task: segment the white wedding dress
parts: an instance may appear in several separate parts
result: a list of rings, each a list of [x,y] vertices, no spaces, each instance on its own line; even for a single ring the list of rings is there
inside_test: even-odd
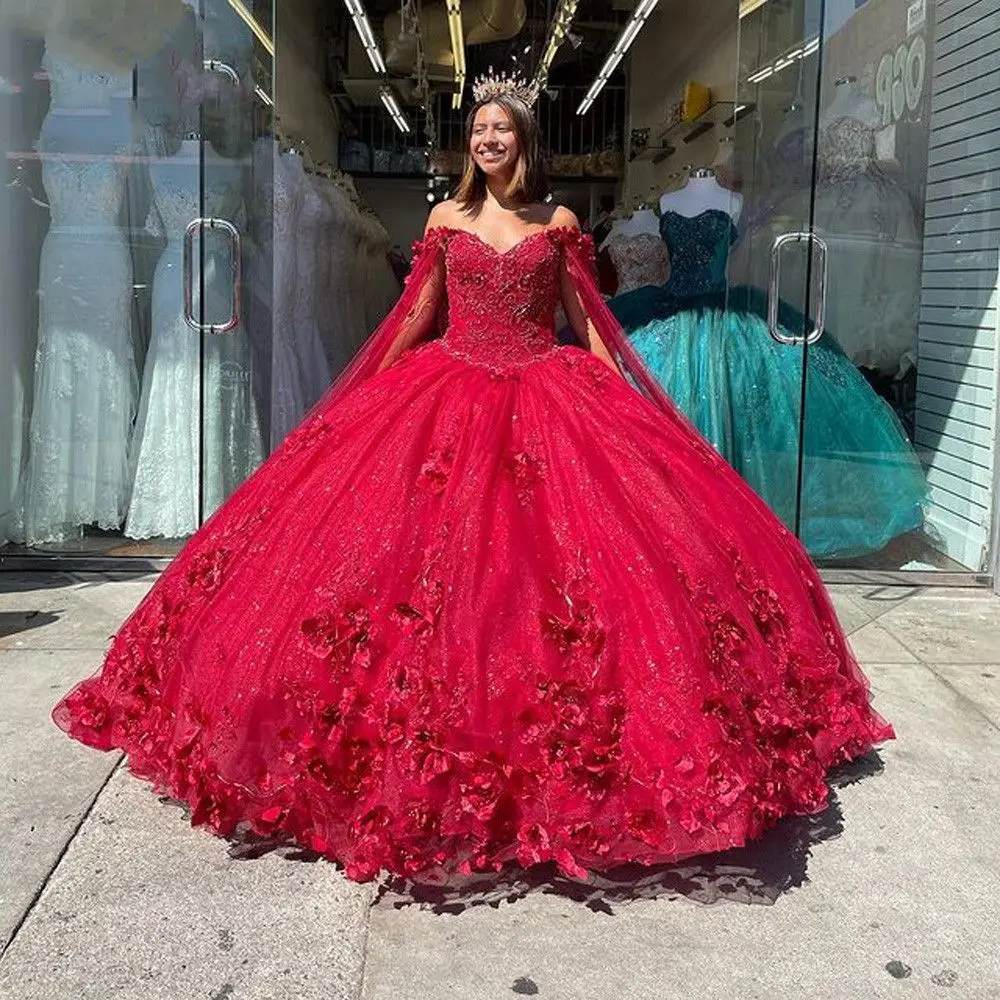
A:
[[[388,233],[374,217],[360,211],[340,185],[323,177],[312,179],[333,212],[333,223],[323,249],[326,279],[321,295],[322,334],[334,378],[343,370],[399,298],[400,287],[387,256],[390,246]]]
[[[299,155],[277,152],[274,158],[274,261],[271,426],[271,446],[277,446],[321,397],[331,383],[330,367],[321,336],[317,294],[326,233],[332,223],[332,210],[315,190]]]
[[[321,263],[325,276],[320,298],[325,319],[322,330],[327,354],[334,377],[344,369],[368,333],[365,302],[366,259],[362,259],[358,213],[347,194],[334,181],[317,176],[314,180],[318,191],[332,211],[325,257]]]
[[[204,187],[199,180],[199,140],[186,140],[176,156],[154,158],[149,167],[155,201],[150,224],[162,227],[167,243],[155,272],[152,299],[152,336],[144,370],[140,408],[132,448],[133,481],[124,534],[132,538],[182,538],[191,534],[263,460],[263,448],[252,388],[249,341],[241,325],[227,333],[198,333],[184,321],[183,240],[187,224],[204,210],[208,216],[239,217],[240,187],[232,162],[217,157],[207,145],[204,152]],[[206,250],[203,283],[196,239],[193,267],[194,316],[199,318],[202,283],[207,293],[204,313],[206,322],[221,323],[229,316],[232,278],[222,256]],[[212,236],[210,246],[213,250],[220,243]]]
[[[50,227],[42,248],[39,279],[39,316],[28,455],[16,496],[9,535],[30,545],[57,542],[80,536],[85,525],[117,530],[124,516],[128,487],[127,446],[136,408],[137,380],[131,331],[132,273],[130,254],[120,219],[128,160],[135,147],[135,127],[130,110],[131,78],[82,71],[47,54],[43,60],[51,84],[51,104],[39,137],[44,188],[50,205]]]
[[[32,304],[37,286],[37,255],[39,228],[45,222],[37,194],[33,196],[25,160],[11,157],[25,148],[26,109],[20,101],[0,99],[0,470],[0,544],[8,541],[17,484],[26,455],[37,325],[32,316]],[[13,37],[0,32],[0,79],[9,79],[12,97],[21,81],[30,79],[30,69]]]

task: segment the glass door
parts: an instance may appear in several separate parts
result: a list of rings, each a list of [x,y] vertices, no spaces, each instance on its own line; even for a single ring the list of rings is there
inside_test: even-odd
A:
[[[0,321],[0,541],[3,558],[170,556],[264,458],[270,377],[271,165],[273,54],[271,5],[245,0],[116,0],[116,10],[87,1],[62,14],[45,7],[37,19],[0,17],[0,226],[4,239],[0,276],[6,321]]]
[[[987,34],[976,13],[959,17],[931,0],[867,0],[862,4],[826,3],[818,93],[817,166],[812,217],[828,248],[828,287],[825,310],[829,353],[835,348],[851,363],[851,380],[840,387],[840,420],[847,423],[836,439],[826,429],[836,403],[823,397],[822,376],[809,373],[805,441],[833,442],[824,449],[805,448],[804,482],[837,482],[837,497],[820,488],[803,494],[800,519],[804,536],[821,535],[840,543],[825,553],[833,564],[880,570],[967,572],[986,569],[992,472],[990,402],[996,381],[993,363],[995,262],[985,280],[972,253],[986,226],[968,199],[957,197],[955,177],[975,181],[977,140],[992,150],[997,104],[994,87],[981,83],[974,55],[978,36]],[[941,83],[932,108],[931,83],[937,43],[941,45]]]
[[[955,327],[956,294],[934,282],[923,313],[940,317],[940,336],[920,365],[928,413],[918,412],[918,345],[921,318],[924,194],[928,169],[930,22],[926,0],[751,0],[742,4],[739,102],[754,112],[736,126],[736,140],[746,164],[742,234],[732,259],[729,308],[757,314],[768,330],[744,421],[746,449],[737,465],[820,565],[891,571],[977,568],[951,557],[938,527],[971,517],[977,503],[985,510],[989,471],[982,436],[963,442],[955,404],[929,384],[934,377],[952,389],[973,376],[958,355],[970,338]],[[925,513],[936,496],[942,508],[932,526]],[[955,438],[950,456],[939,455],[944,434]],[[983,386],[993,373],[982,369]]]
[[[821,59],[817,90],[816,169],[812,195],[813,228],[824,240],[828,281],[824,301],[826,331],[807,374],[800,529],[804,537],[821,540],[816,556],[833,564],[885,569],[930,568],[921,534],[927,480],[913,442],[917,342],[922,258],[916,190],[909,190],[905,173],[922,178],[926,171],[926,6],[923,0],[868,0],[863,4],[826,3],[823,14]],[[893,163],[898,145],[911,162]],[[923,118],[924,141],[910,129]],[[840,373],[834,382],[824,369],[835,366]]]
[[[817,166],[817,102],[822,43],[822,0],[755,1],[741,3],[739,76],[733,130],[742,183],[742,209],[730,262],[727,313],[740,328],[740,367],[747,384],[739,388],[743,410],[735,415],[733,464],[791,530],[805,537],[803,499],[812,487],[806,480],[806,411],[809,404],[809,373],[824,332],[827,246],[814,224],[814,185]]]
[[[202,524],[257,467],[267,453],[271,358],[271,205],[274,55],[272,0],[200,0],[201,72],[197,93],[199,210],[186,222],[184,249],[184,318],[198,357],[197,428],[197,522]]]

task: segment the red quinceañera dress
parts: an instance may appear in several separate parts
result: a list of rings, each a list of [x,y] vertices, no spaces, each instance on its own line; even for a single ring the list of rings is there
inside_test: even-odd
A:
[[[117,634],[101,672],[72,691],[54,710],[55,722],[84,744],[127,752],[131,771],[192,808],[192,821],[225,835],[243,829],[300,843],[344,865],[351,879],[370,880],[383,870],[421,879],[553,860],[572,877],[631,861],[660,863],[743,844],[784,815],[820,812],[827,801],[826,770],[893,734],[870,707],[866,681],[850,652],[818,575],[799,543],[674,408],[636,360],[594,284],[592,243],[575,228],[540,229],[503,253],[462,229],[434,228],[419,246],[400,302],[319,406],[189,542]],[[632,382],[586,350],[557,344],[552,316],[560,299],[574,298]]]

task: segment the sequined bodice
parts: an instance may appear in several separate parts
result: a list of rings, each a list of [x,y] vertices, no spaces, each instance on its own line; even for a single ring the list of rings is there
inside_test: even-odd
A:
[[[665,289],[678,298],[689,298],[720,291],[725,288],[729,250],[735,236],[735,229],[728,213],[717,209],[709,209],[691,218],[672,212],[665,212],[661,217],[660,224],[661,234],[669,252],[671,273]]]
[[[559,268],[562,251],[558,229],[533,232],[503,253],[469,232],[454,229],[448,236],[445,254],[447,280],[448,322],[444,343],[450,353],[487,365],[502,364],[516,367],[531,361],[555,348],[554,316],[559,294]]]
[[[617,294],[622,294],[640,287],[665,284],[669,273],[669,258],[665,242],[654,233],[639,233],[629,236],[614,235],[607,241],[607,249],[618,278]]]

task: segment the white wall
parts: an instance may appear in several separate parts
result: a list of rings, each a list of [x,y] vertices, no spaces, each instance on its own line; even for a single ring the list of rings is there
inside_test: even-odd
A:
[[[739,24],[737,0],[712,0],[706,3],[687,0],[671,0],[660,3],[633,44],[629,67],[629,129],[651,126],[650,143],[655,142],[665,123],[668,104],[682,98],[685,82],[694,80],[711,88],[714,99],[732,101],[734,97],[738,52]],[[725,130],[717,127],[658,165],[646,158],[627,163],[625,198],[645,194],[651,186],[660,189],[667,183],[667,177],[687,164],[706,165],[712,161]]]
[[[927,464],[932,501],[927,520],[948,554],[972,570],[985,570],[996,498],[998,399],[997,384],[1000,325],[1000,151],[995,134],[1000,124],[1000,100],[996,82],[1000,73],[1000,11],[995,0],[938,0],[937,5],[920,323],[916,441]]]

